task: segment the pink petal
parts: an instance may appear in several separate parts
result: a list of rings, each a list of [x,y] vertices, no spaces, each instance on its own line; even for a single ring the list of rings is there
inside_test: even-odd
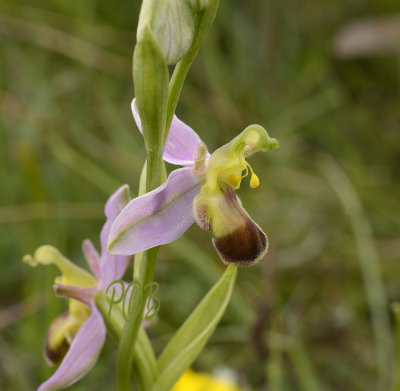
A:
[[[174,115],[165,147],[163,158],[166,161],[173,164],[184,166],[192,166],[194,162],[194,159],[198,151],[198,148],[202,141],[195,131],[183,122],[176,116]],[[135,105],[135,98],[132,102],[131,107],[133,115],[140,132],[142,132],[139,114]],[[211,156],[207,151],[207,157]]]
[[[102,263],[102,272],[103,276],[101,285],[101,289],[104,289],[109,286],[110,283],[114,281],[122,278],[129,264],[130,256],[120,255],[116,255],[108,252],[101,258],[105,260]]]
[[[94,246],[90,240],[86,239],[83,243],[82,245],[82,249],[89,266],[91,270],[95,276],[98,281],[101,279],[100,262],[100,257],[97,251]]]
[[[110,230],[109,243],[109,251],[122,255],[135,254],[156,246],[168,243],[176,239],[184,233],[194,221],[192,210],[192,203],[195,196],[199,193],[202,182],[202,177],[192,175],[192,167],[185,167],[172,172],[165,183],[152,191],[131,201],[124,209],[114,222]]]
[[[52,287],[57,295],[78,300],[90,306],[93,304],[95,295],[96,295],[98,288],[96,285],[87,287],[75,286],[70,286],[57,284]]]
[[[38,388],[38,391],[53,391],[65,388],[75,383],[90,371],[96,362],[103,346],[106,334],[106,330],[103,319],[96,307],[93,306],[91,315],[88,319],[81,327],[76,334],[68,351],[60,365],[54,374]]]
[[[107,219],[102,229],[100,237],[101,243],[101,257],[100,264],[102,281],[101,288],[105,288],[113,281],[122,278],[129,263],[130,257],[116,255],[108,253],[106,249],[107,245],[107,241],[112,223],[119,214],[128,203],[130,199],[130,193],[128,184],[121,187],[110,197],[105,206],[105,214]]]

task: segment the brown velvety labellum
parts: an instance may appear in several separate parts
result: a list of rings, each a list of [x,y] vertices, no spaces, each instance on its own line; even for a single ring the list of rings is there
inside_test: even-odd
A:
[[[45,347],[44,352],[46,360],[49,365],[59,365],[63,359],[69,349],[70,345],[66,339],[63,340],[61,344],[54,349],[51,348],[49,344],[49,335],[52,331],[52,328],[57,327],[57,325],[63,322],[69,315],[69,311],[67,311],[54,320],[47,331],[45,341]]]
[[[231,264],[243,266],[249,266],[260,260],[267,250],[267,237],[259,227],[250,219],[248,219],[245,225],[243,225],[229,234],[219,238],[213,238],[213,243],[224,262]]]
[[[224,236],[218,237],[213,237],[213,243],[220,255],[223,261],[229,264],[244,266],[249,266],[258,262],[267,251],[268,243],[266,235],[254,221],[250,217],[242,206],[235,193],[233,188],[228,187],[224,190],[225,200],[229,207],[235,215],[238,223],[236,228]]]

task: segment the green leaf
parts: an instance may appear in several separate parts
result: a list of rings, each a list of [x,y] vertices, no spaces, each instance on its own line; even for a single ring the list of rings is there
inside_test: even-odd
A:
[[[147,183],[146,189],[149,191],[158,186],[161,182],[161,165],[166,121],[169,77],[168,67],[150,29],[145,26],[140,39],[135,48],[133,62],[133,76],[135,88],[136,100],[136,104],[141,120],[147,155],[147,169],[150,173],[152,179],[151,183]]]
[[[172,387],[184,372],[190,366],[200,353],[222,317],[231,297],[237,271],[236,266],[228,266],[225,272],[220,279],[202,300],[183,324],[170,341],[162,353],[157,362],[158,370],[158,375],[152,391],[167,391]]]

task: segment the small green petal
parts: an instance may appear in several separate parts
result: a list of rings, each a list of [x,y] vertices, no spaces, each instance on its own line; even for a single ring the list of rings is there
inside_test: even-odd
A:
[[[81,287],[96,285],[97,281],[90,273],[74,264],[60,253],[54,246],[45,245],[38,248],[35,252],[33,257],[30,255],[25,255],[22,262],[27,263],[31,266],[55,264],[59,268],[62,273],[61,277],[56,278],[56,283],[58,284],[74,286],[83,286]]]
[[[259,125],[250,125],[245,129],[236,137],[228,143],[218,149],[212,154],[208,163],[206,174],[206,184],[203,190],[211,192],[218,191],[221,183],[228,185],[236,189],[240,187],[242,177],[242,172],[250,167],[246,160],[247,157],[258,151],[265,152],[280,146],[276,139],[270,137],[264,128]],[[257,180],[253,180],[254,188],[258,185]]]

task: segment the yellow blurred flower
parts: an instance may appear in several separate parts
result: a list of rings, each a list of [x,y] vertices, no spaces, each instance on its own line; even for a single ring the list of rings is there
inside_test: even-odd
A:
[[[228,380],[222,379],[217,379],[206,373],[197,373],[190,369],[189,368],[182,376],[172,389],[171,391],[241,391],[243,390]]]

